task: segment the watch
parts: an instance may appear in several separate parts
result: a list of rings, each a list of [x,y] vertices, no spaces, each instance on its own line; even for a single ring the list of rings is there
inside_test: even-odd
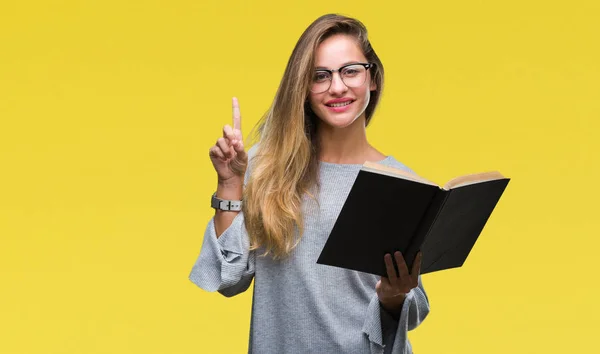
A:
[[[242,201],[240,200],[224,200],[216,197],[216,192],[212,195],[211,202],[211,207],[217,209],[225,211],[241,211]]]

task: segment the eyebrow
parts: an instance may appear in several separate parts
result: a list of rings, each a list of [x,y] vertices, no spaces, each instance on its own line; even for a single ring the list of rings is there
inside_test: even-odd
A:
[[[350,61],[341,65],[340,67],[342,67],[350,64],[354,64],[361,63],[361,61]],[[329,70],[329,68],[320,66],[315,68],[317,69],[315,70]]]

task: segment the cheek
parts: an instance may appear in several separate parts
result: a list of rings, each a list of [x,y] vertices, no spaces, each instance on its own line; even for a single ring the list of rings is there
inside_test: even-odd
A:
[[[370,100],[370,95],[371,93],[368,87],[365,87],[364,89],[359,92],[357,92],[358,96],[363,100],[363,105],[366,107],[368,104]]]
[[[310,94],[308,97],[308,101],[311,108],[314,112],[317,109],[320,102],[320,101],[319,97],[313,94]]]

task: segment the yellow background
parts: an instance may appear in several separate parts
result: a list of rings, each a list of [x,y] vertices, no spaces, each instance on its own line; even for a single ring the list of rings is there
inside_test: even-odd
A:
[[[217,184],[207,152],[231,117],[231,96],[239,96],[246,134],[269,106],[292,48],[304,28],[322,13],[339,12],[357,17],[367,25],[374,46],[386,68],[386,86],[381,106],[368,132],[373,144],[439,184],[460,174],[496,169],[513,178],[464,268],[423,276],[432,311],[424,323],[409,335],[417,353],[597,353],[600,308],[598,203],[600,116],[600,6],[598,1],[301,1],[62,1],[2,1],[0,14],[0,353],[242,353],[247,350],[251,291],[230,299],[199,289],[186,278],[200,250],[205,224],[213,213],[208,201]]]

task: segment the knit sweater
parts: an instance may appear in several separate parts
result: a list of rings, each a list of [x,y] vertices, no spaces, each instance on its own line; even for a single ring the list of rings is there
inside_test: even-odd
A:
[[[262,256],[262,249],[250,252],[248,235],[244,225],[244,212],[239,212],[229,227],[217,239],[212,217],[206,227],[200,253],[193,266],[189,278],[197,286],[207,291],[218,291],[225,296],[230,297],[246,291],[254,279],[250,332],[248,352],[260,354],[308,353],[357,354],[377,353],[410,354],[412,349],[406,333],[418,326],[429,313],[429,302],[419,275],[419,285],[406,295],[398,322],[381,307],[375,289],[379,276],[315,263],[316,262],[362,164],[337,164],[320,162],[319,173],[320,191],[317,195],[318,203],[306,195],[303,199],[304,230],[300,242],[287,259],[277,261],[268,256]],[[389,155],[379,163],[413,172],[409,168]],[[245,180],[247,180],[252,167],[252,158],[256,150],[255,146],[249,150],[249,166]]]

